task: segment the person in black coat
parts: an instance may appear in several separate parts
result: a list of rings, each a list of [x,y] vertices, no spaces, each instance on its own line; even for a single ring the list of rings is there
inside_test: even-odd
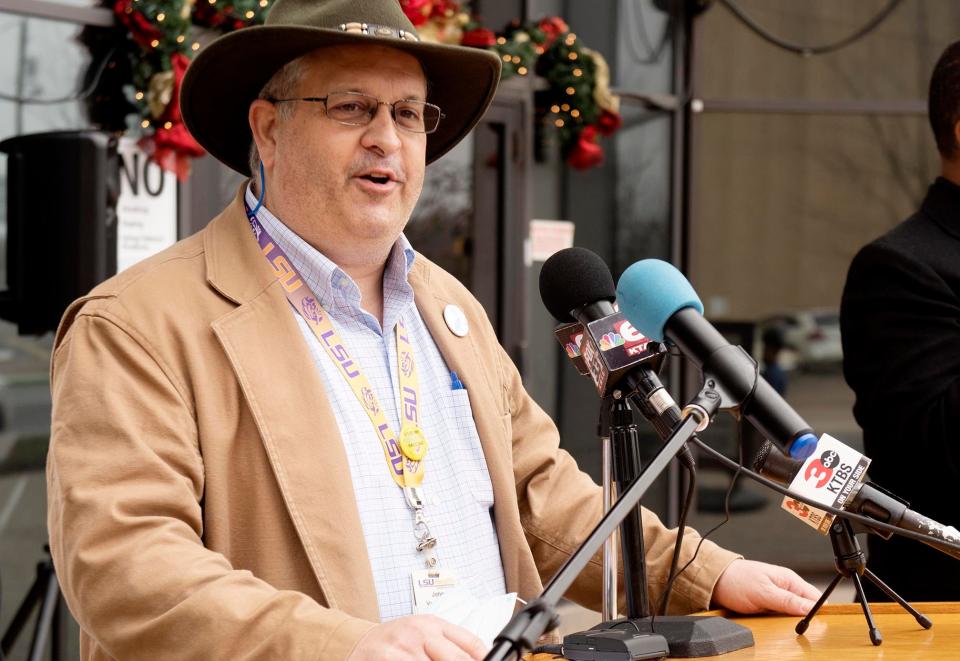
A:
[[[931,185],[919,212],[860,250],[851,264],[842,298],[840,318],[846,380],[857,396],[853,414],[863,430],[866,455],[874,459],[869,470],[871,479],[910,502],[911,508],[946,525],[960,525],[960,396],[960,41],[945,49],[932,74],[929,98],[929,116],[942,162],[942,175]],[[902,596],[911,601],[960,601],[960,562],[919,542],[897,536],[888,541],[870,535],[868,567]],[[869,601],[889,601],[885,594],[865,580]]]

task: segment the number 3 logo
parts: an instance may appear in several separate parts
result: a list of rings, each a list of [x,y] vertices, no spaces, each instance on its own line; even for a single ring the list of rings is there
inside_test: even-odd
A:
[[[791,499],[786,502],[786,507],[794,511],[796,515],[802,518],[807,518],[809,515],[809,509],[807,505]]]
[[[821,488],[828,483],[832,475],[832,469],[824,467],[819,458],[809,464],[806,469],[804,475],[806,480],[817,480],[816,488]]]

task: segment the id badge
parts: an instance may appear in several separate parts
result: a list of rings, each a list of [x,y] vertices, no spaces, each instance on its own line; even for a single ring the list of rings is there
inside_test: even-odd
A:
[[[446,594],[456,588],[458,584],[457,578],[450,570],[436,569],[425,569],[412,571],[412,582],[414,609],[418,614],[427,611],[438,600]]]

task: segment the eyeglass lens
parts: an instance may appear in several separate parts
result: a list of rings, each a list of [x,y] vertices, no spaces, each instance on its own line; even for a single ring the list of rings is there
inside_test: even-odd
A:
[[[326,112],[331,119],[347,124],[359,125],[369,123],[375,115],[380,103],[376,98],[358,93],[342,92],[329,94],[326,103]],[[430,133],[437,128],[440,117],[440,110],[437,106],[416,100],[401,100],[391,104],[384,104],[392,107],[392,113],[394,120],[399,127],[412,131]]]

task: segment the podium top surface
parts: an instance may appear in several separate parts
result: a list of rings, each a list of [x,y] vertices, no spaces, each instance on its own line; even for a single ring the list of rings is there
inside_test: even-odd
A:
[[[826,604],[813,620],[804,635],[799,637],[793,630],[800,617],[780,615],[737,616],[721,611],[710,611],[710,615],[722,615],[750,628],[754,636],[756,646],[715,657],[702,657],[725,661],[786,661],[835,658],[845,661],[862,661],[882,659],[902,659],[940,661],[956,661],[960,656],[960,602],[932,602],[911,604],[934,622],[929,631],[920,626],[914,618],[894,603],[871,604],[871,610],[883,640],[880,646],[872,646],[863,612],[858,604]],[[550,654],[539,654],[526,656],[527,661],[559,661],[560,657]]]

